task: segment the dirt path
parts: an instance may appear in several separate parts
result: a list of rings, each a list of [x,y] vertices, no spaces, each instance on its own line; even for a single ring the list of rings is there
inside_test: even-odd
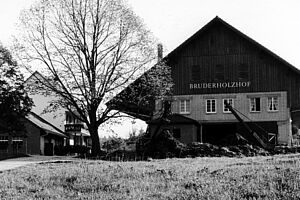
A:
[[[47,162],[53,162],[64,161],[64,162],[68,161],[77,160],[73,158],[68,156],[31,156],[29,157],[24,157],[9,159],[0,161],[0,172],[2,171],[9,170],[24,166],[32,164],[35,164]]]
[[[5,161],[0,161],[0,171],[10,170],[16,168],[21,167],[26,165],[38,163],[38,161],[19,161],[7,160],[3,160]]]

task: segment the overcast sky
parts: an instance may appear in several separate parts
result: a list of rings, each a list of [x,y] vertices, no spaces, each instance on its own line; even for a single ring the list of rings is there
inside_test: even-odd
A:
[[[220,17],[227,22],[295,66],[300,68],[300,1],[298,0],[184,0],[127,0],[133,9],[144,21],[147,26],[154,34],[164,46],[166,54],[175,48],[216,16]],[[14,32],[15,24],[18,18],[20,10],[30,6],[34,0],[2,0],[0,3],[0,41],[7,46],[11,42],[10,35]]]
[[[142,18],[147,26],[164,46],[165,54],[174,49],[216,16],[218,16],[242,32],[278,55],[296,67],[300,69],[300,0],[184,0],[127,0],[132,7],[136,14]],[[0,41],[5,45],[9,45],[11,41],[10,37],[14,32],[15,25],[18,19],[20,10],[29,6],[35,0],[2,0],[0,3]]]
[[[300,68],[300,0],[206,0],[146,0],[128,0],[133,7],[134,11],[142,18],[148,27],[166,47],[167,52],[171,51],[215,17],[218,16],[239,30],[295,66]]]

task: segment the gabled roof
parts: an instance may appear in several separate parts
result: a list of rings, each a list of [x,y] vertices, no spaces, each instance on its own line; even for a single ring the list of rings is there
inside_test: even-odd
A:
[[[62,131],[50,123],[48,122],[44,119],[36,114],[32,112],[30,112],[25,118],[34,124],[38,127],[44,130],[47,134],[51,134],[56,135],[62,137],[68,137]]]
[[[277,55],[265,47],[246,35],[229,24],[220,18],[220,17],[217,16],[213,19],[198,31],[172,51],[166,56],[162,59],[166,60],[175,55],[182,49],[187,45],[193,40],[198,37],[215,24],[218,23],[220,23],[227,27],[229,29],[236,33],[238,35],[257,47],[262,50],[274,57],[276,59],[288,66],[289,68],[300,75],[300,70],[289,63],[282,58]]]
[[[25,85],[27,83],[32,79],[44,80],[47,81],[45,77],[40,73],[37,71],[36,71],[30,75],[25,81]]]

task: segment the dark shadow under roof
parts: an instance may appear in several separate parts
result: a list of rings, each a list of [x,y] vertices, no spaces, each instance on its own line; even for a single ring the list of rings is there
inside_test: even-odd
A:
[[[175,113],[172,114],[167,117],[167,120],[169,120],[169,124],[193,124],[197,126],[201,125],[200,124],[199,122],[193,119],[187,117],[183,115]],[[155,119],[150,121],[146,122],[149,124],[156,124],[160,123],[160,120],[162,119]]]

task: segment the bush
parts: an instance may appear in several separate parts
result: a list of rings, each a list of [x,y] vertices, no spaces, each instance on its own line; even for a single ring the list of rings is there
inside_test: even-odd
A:
[[[110,137],[107,141],[103,142],[102,148],[109,152],[113,151],[120,148],[120,147],[124,142],[125,141],[121,138],[117,137]]]
[[[54,147],[54,151],[55,155],[61,156],[70,154],[74,154],[77,153],[81,155],[85,155],[90,154],[90,152],[91,148],[86,146],[77,145],[73,146],[67,146],[57,145]]]

